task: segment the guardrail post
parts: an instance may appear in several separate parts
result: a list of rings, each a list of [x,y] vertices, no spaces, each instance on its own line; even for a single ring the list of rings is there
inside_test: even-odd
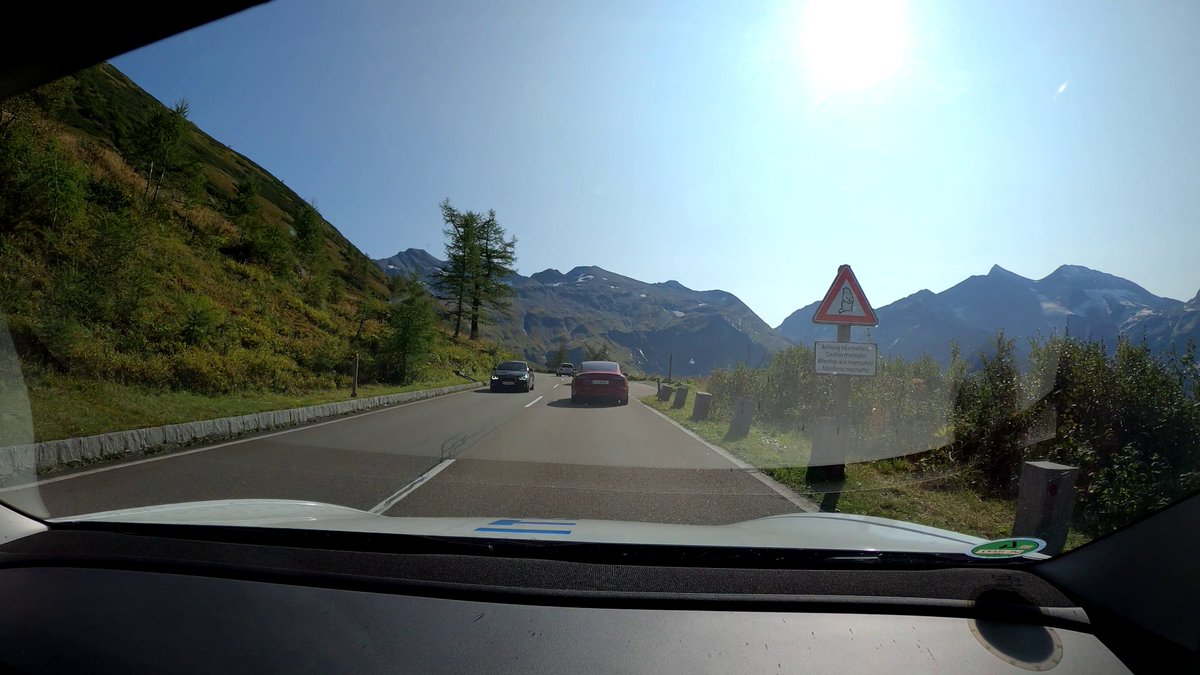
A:
[[[726,438],[731,439],[740,438],[748,435],[752,420],[755,413],[755,405],[753,401],[743,398],[739,398],[734,400],[733,412]]]
[[[1013,536],[1033,536],[1048,542],[1044,552],[1051,555],[1061,552],[1065,544],[1076,495],[1075,485],[1079,474],[1079,468],[1045,461],[1031,461],[1023,464],[1020,480],[1016,514],[1012,532]]]
[[[695,399],[693,411],[691,417],[692,421],[703,421],[708,419],[712,395],[709,393],[697,391]]]
[[[660,402],[667,402],[670,398],[672,394],[672,387],[664,382],[659,382],[659,388],[657,397]]]
[[[849,439],[850,429],[846,419],[832,416],[821,416],[814,420],[813,429],[812,448],[807,476],[810,482],[845,480],[845,462]]]
[[[686,403],[687,397],[689,390],[687,386],[679,386],[675,388],[674,397],[672,408],[679,409],[683,408]]]

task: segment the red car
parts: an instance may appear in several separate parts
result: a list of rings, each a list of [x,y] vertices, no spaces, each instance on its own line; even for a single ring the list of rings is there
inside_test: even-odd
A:
[[[618,364],[610,361],[584,361],[574,375],[572,382],[571,403],[577,404],[587,400],[604,400],[613,401],[620,405],[627,405],[629,396],[628,380],[621,372]]]

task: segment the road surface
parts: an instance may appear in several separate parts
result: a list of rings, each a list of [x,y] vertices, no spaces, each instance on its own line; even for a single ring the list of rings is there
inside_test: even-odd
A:
[[[778,490],[635,399],[654,392],[648,384],[632,383],[628,406],[571,405],[569,379],[543,375],[531,393],[494,393],[476,390],[172,454],[43,477],[36,490],[53,518],[129,507],[202,500],[240,498],[302,499],[342,505],[392,516],[461,516],[630,520],[667,523],[722,524],[801,510]],[[29,493],[7,491],[0,499],[18,501]]]

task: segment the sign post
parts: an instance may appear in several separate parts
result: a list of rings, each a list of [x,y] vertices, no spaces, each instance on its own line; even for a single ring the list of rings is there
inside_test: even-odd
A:
[[[812,319],[814,324],[830,324],[838,326],[836,343],[816,342],[815,372],[833,374],[835,378],[832,417],[819,418],[814,438],[808,475],[810,482],[826,483],[826,495],[821,504],[822,511],[835,511],[841,487],[844,483],[846,447],[849,430],[849,402],[851,378],[855,376],[872,376],[876,372],[877,350],[874,344],[850,342],[852,325],[869,326],[878,325],[877,317],[849,265],[841,265],[834,280]],[[839,490],[828,490],[831,485],[837,485]]]

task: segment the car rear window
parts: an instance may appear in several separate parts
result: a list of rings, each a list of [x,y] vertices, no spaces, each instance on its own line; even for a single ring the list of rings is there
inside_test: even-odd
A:
[[[604,372],[621,373],[617,363],[609,361],[586,361],[581,364],[581,370],[585,372]]]

